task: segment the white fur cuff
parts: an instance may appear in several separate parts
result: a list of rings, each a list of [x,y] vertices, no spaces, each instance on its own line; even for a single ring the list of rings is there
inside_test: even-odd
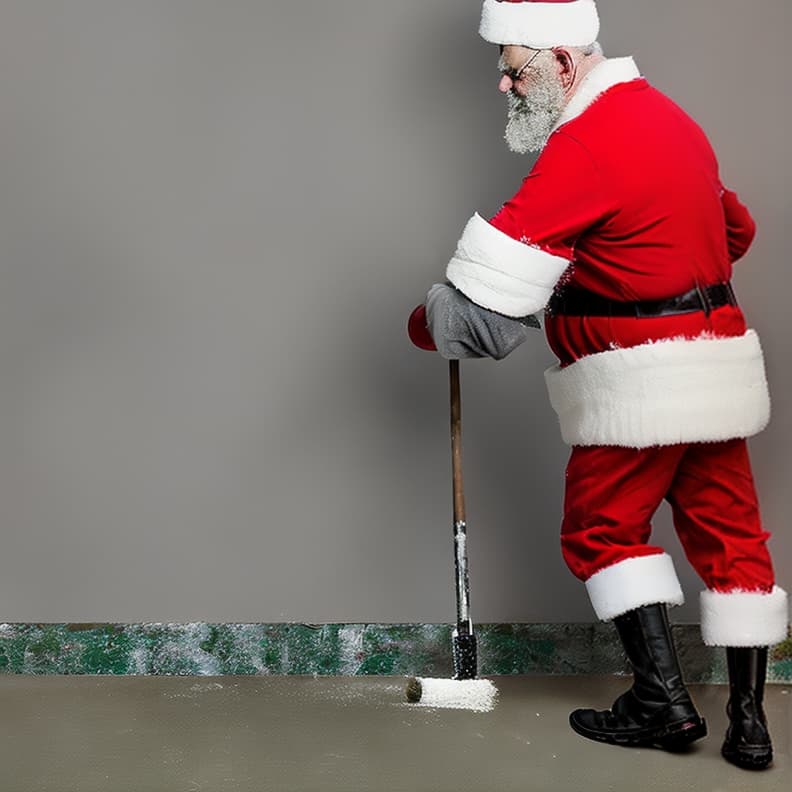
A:
[[[608,621],[631,610],[648,605],[659,603],[670,605],[682,605],[685,599],[671,557],[664,553],[630,558],[607,567],[592,575],[585,583],[592,605],[598,618],[603,621]]]
[[[709,646],[732,647],[757,647],[774,645],[786,639],[788,628],[787,593],[776,585],[771,593],[751,592],[739,592],[725,593],[709,590],[701,592],[700,602],[701,610],[701,630],[704,643]]]
[[[521,317],[536,313],[544,308],[552,293],[554,287],[569,264],[567,260],[518,241],[497,229],[476,213],[468,222],[458,243],[457,249],[446,270],[447,279],[477,305],[510,317]]]
[[[544,49],[562,45],[581,46],[593,43],[596,39],[599,31],[599,18],[594,0],[575,0],[571,2],[500,2],[496,0],[484,0],[479,32],[486,41],[497,44],[517,44],[539,49]]]
[[[744,336],[723,338],[670,339],[622,349],[616,349],[587,356],[564,368],[555,366],[544,372],[550,401],[559,418],[563,440],[571,445],[611,445],[640,448],[689,442],[713,442],[753,436],[766,427],[770,414],[770,403],[762,352],[757,334],[750,329]]]

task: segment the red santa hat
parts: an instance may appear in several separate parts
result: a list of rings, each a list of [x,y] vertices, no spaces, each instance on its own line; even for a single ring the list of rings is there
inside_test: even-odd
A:
[[[547,49],[557,46],[585,46],[596,41],[599,30],[599,18],[594,0],[484,0],[479,34],[488,42],[503,45],[520,45],[536,49]]]

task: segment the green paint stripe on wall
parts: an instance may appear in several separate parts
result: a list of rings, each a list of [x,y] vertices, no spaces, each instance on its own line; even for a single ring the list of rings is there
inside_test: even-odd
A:
[[[451,677],[451,626],[431,624],[180,624],[148,623],[144,624],[0,624],[0,674],[210,675],[301,674],[317,675],[412,675]],[[478,626],[479,668],[481,676],[521,674],[562,675],[629,673],[613,625],[598,624],[487,624]],[[698,625],[674,625],[673,631],[687,681],[721,683],[726,681],[724,651],[703,646]],[[768,677],[773,682],[792,682],[792,637],[773,649]]]

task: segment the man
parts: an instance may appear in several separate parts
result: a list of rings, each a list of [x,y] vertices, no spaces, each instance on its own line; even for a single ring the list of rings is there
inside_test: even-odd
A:
[[[518,191],[489,222],[475,214],[466,227],[446,271],[447,283],[434,285],[409,322],[416,345],[438,349],[445,358],[502,357],[526,339],[532,313],[545,309],[545,334],[560,363],[545,373],[550,399],[559,417],[563,439],[572,446],[567,472],[561,540],[565,562],[586,587],[598,618],[614,621],[634,673],[634,685],[607,710],[581,709],[570,714],[571,727],[586,738],[623,745],[652,745],[674,750],[706,735],[706,727],[684,687],[665,608],[683,602],[682,592],[670,556],[650,542],[651,518],[664,498],[671,503],[677,533],[689,559],[706,586],[701,596],[702,633],[706,644],[726,647],[730,682],[729,725],[722,752],[726,760],[746,768],[765,769],[773,758],[762,701],[768,646],[786,638],[787,594],[775,584],[744,439],[762,430],[769,420],[769,402],[761,348],[755,331],[748,329],[730,284],[732,264],[748,250],[755,226],[745,206],[720,182],[717,160],[703,132],[680,108],[642,79],[632,58],[606,59],[596,42],[600,22],[593,0],[485,0],[479,33],[500,48],[500,88],[508,100],[507,144],[516,152],[542,152]]]

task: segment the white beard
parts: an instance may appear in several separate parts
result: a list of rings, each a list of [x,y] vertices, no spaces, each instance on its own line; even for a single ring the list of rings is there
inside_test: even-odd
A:
[[[564,95],[562,87],[556,80],[554,75],[542,74],[540,80],[522,97],[512,90],[507,93],[508,112],[505,136],[509,149],[515,153],[524,154],[531,152],[539,152],[543,148],[563,110]]]

